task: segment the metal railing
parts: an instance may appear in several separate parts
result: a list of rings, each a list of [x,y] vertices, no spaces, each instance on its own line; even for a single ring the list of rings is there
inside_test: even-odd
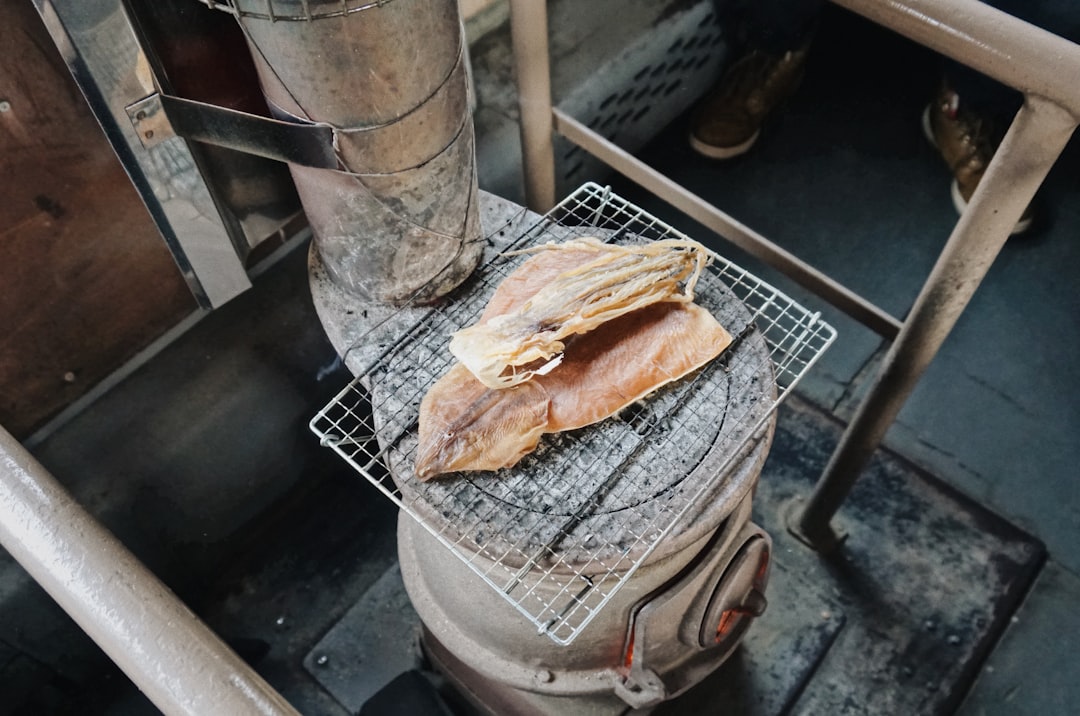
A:
[[[188,715],[225,714],[249,716],[287,716],[299,713],[216,635],[118,541],[73,499],[42,465],[6,431],[0,428],[0,543],[163,713]]]
[[[1022,92],[1025,100],[908,313],[901,321],[656,171],[551,104],[546,2],[542,0],[510,0],[514,51],[519,88],[526,200],[532,210],[544,212],[555,202],[554,159],[551,136],[553,130],[742,249],[764,261],[892,343],[865,398],[859,406],[811,495],[788,525],[806,544],[825,551],[837,542],[832,519],[974,293],[1037,190],[1064,149],[1080,119],[1080,46],[975,0],[832,0],[837,4]]]

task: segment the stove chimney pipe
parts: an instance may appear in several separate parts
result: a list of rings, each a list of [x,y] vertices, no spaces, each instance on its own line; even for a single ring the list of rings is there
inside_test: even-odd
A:
[[[202,0],[235,14],[248,42],[270,110],[278,119],[331,126],[338,170],[289,165],[314,234],[315,247],[332,280],[361,299],[397,304],[431,302],[453,289],[471,273],[481,258],[483,243],[478,214],[473,123],[470,115],[463,34],[456,0]]]

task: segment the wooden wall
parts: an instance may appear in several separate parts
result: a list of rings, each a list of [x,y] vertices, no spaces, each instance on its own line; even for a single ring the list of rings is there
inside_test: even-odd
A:
[[[25,437],[194,310],[197,306],[143,205],[75,85],[29,0],[6,0],[0,4],[0,103],[0,158],[0,423],[17,437]]]

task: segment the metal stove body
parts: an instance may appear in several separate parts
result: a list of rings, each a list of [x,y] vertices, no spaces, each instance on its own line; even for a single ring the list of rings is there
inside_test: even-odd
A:
[[[492,714],[619,714],[630,708],[646,709],[685,692],[718,668],[738,644],[753,618],[763,612],[771,542],[767,534],[749,520],[750,501],[747,497],[719,527],[676,552],[650,561],[638,569],[590,626],[588,636],[563,647],[536,630],[459,561],[446,559],[445,549],[411,518],[400,519],[398,535],[402,574],[409,596],[423,623],[422,646],[430,661],[475,703]]]
[[[418,406],[430,386],[453,364],[446,345],[452,332],[476,320],[496,286],[525,258],[505,250],[590,235],[620,243],[686,237],[603,187],[588,183],[542,217],[486,194],[480,200],[490,247],[478,271],[441,305],[392,310],[360,305],[331,285],[312,254],[313,295],[330,338],[358,378],[311,421],[314,432],[400,507],[399,555],[405,587],[423,625],[425,651],[461,689],[492,713],[615,713],[648,708],[697,684],[726,659],[763,605],[771,541],[750,519],[752,493],[771,444],[776,406],[836,335],[832,328],[773,287],[717,255],[698,283],[697,298],[736,339],[711,365],[590,428],[546,437],[537,450],[511,469],[419,482],[413,474]]]
[[[570,481],[590,497],[573,510],[543,512],[543,500],[525,500],[520,506],[481,511],[453,500],[442,500],[443,511],[426,511],[421,522],[405,514],[398,519],[398,551],[404,585],[423,624],[422,645],[429,659],[481,708],[493,714],[620,714],[629,708],[646,709],[679,695],[714,671],[732,652],[753,619],[764,610],[771,540],[750,519],[752,493],[771,443],[773,422],[771,418],[729,463],[729,472],[703,481],[711,485],[669,529],[666,537],[647,550],[638,541],[661,523],[668,490],[675,489],[701,465],[680,466],[659,450],[638,461],[594,457],[588,442],[559,446],[586,456],[589,474],[609,472],[602,481],[575,474]],[[712,452],[699,444],[700,420],[691,419],[672,432],[651,437],[689,455]],[[452,559],[428,525],[444,535],[467,523],[473,538],[456,541],[469,560]],[[516,527],[536,513],[555,526],[542,543]],[[547,632],[572,625],[579,610],[590,618],[582,637],[557,641]],[[633,479],[637,464],[665,474],[657,481]],[[704,393],[731,374],[720,369],[695,389]],[[548,620],[540,625],[522,618],[521,610],[531,608]],[[560,465],[562,475],[574,475],[572,466]],[[485,575],[498,582],[495,591]]]

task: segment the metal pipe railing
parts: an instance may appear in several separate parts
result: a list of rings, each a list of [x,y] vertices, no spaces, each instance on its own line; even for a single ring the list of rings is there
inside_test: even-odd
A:
[[[820,550],[829,550],[838,540],[830,523],[921,377],[963,311],[1031,199],[1064,148],[1076,124],[1076,119],[1061,107],[1031,96],[1018,114],[915,301],[901,331],[885,357],[875,379],[848,426],[806,504],[788,526],[804,541]]]
[[[836,4],[974,69],[1025,94],[1043,97],[1061,106],[1075,116],[1080,116],[1080,46],[1049,31],[1026,22],[977,0],[831,0]]]
[[[554,195],[554,156],[539,149],[550,126],[589,153],[767,263],[885,337],[896,339],[883,361],[878,374],[801,513],[792,516],[791,529],[811,546],[824,550],[836,542],[830,522],[975,291],[1018,220],[1075,130],[1080,113],[1080,46],[975,0],[832,0],[840,5],[1023,92],[1026,101],[902,324],[877,307],[611,144],[596,132],[551,106],[550,89],[542,93],[524,89],[529,98],[521,102],[523,137],[531,145],[523,153],[526,184],[534,189],[529,197]],[[519,64],[543,63],[528,70],[529,76],[550,75],[545,15],[542,32],[514,32],[514,51]],[[545,3],[532,0],[511,0],[511,14],[535,18]],[[530,208],[543,212],[548,204],[530,204]]]
[[[546,2],[533,0],[511,0],[511,31],[520,113],[520,133],[524,167],[528,168],[524,173],[526,203],[534,212],[545,213],[556,204],[556,188],[554,160],[552,105],[550,82],[550,62],[548,46],[548,27]]]
[[[900,321],[881,308],[839,283],[698,196],[693,194],[611,142],[600,136],[556,107],[553,111],[556,131],[583,148],[615,170],[634,179],[641,186],[740,248],[782,272],[797,283],[825,299],[886,339],[894,339],[903,325]]]
[[[299,715],[297,711],[228,647],[114,537],[72,498],[48,471],[5,430],[0,427],[0,543],[163,713],[202,716],[207,714],[254,715]]]
[[[975,0],[910,0],[886,2],[871,0],[834,0],[845,7],[1025,93],[1025,100],[913,305],[905,323],[802,510],[789,523],[791,530],[816,549],[828,550],[838,541],[832,520],[992,264],[1019,219],[1074,132],[1080,117],[1080,46]]]

